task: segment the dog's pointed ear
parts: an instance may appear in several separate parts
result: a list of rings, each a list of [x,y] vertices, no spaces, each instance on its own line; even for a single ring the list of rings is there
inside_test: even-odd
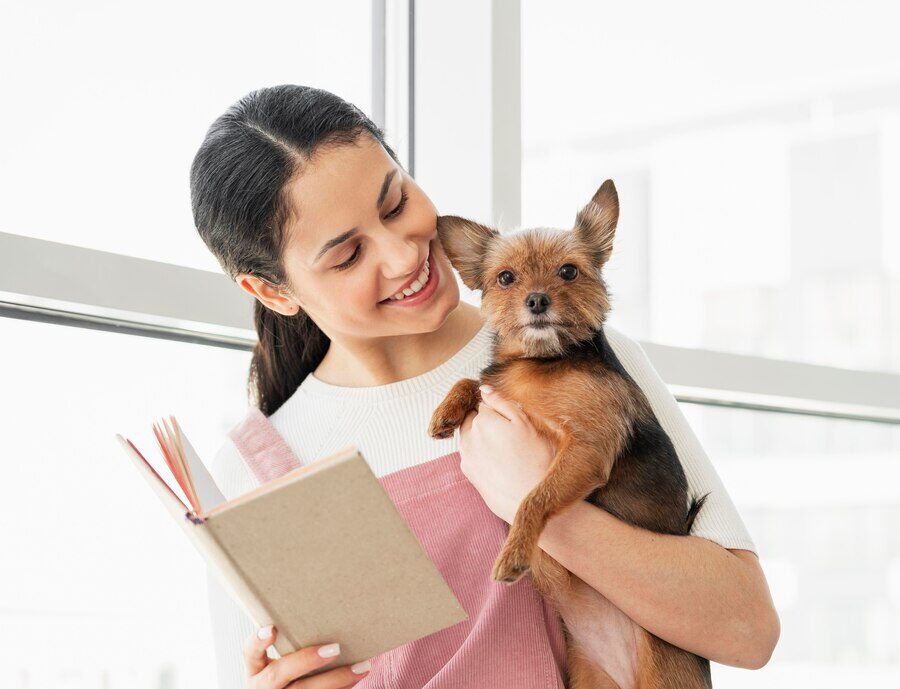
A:
[[[603,266],[609,258],[612,251],[614,238],[619,215],[619,206],[617,190],[612,180],[608,178],[594,194],[590,202],[577,213],[575,226],[574,230],[579,238],[592,252],[595,258],[595,265],[599,268]]]
[[[440,242],[452,265],[458,272],[464,284],[472,290],[483,290],[483,262],[490,246],[500,235],[497,230],[468,219],[451,215],[444,215],[437,218],[437,229]]]

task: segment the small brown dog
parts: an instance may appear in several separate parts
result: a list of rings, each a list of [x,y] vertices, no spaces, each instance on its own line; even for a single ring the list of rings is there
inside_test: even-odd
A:
[[[490,384],[501,396],[518,402],[539,433],[552,441],[557,451],[545,476],[521,502],[492,573],[493,580],[513,583],[529,570],[537,588],[556,604],[566,629],[569,689],[711,688],[709,661],[677,647],[642,629],[598,592],[541,550],[536,544],[549,516],[583,498],[625,521],[658,533],[686,535],[707,496],[689,501],[686,477],[674,448],[643,393],[613,353],[602,328],[611,302],[601,271],[610,256],[619,212],[618,196],[613,182],[607,179],[576,217],[574,230],[531,229],[504,236],[484,225],[454,215],[437,218],[440,242],[466,286],[482,292],[481,310],[495,332],[492,363],[480,372],[481,380],[458,380],[432,416],[428,432],[434,438],[447,438],[480,401],[479,384]]]

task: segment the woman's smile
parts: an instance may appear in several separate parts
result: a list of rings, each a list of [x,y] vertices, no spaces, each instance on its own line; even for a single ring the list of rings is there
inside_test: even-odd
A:
[[[405,289],[378,303],[387,306],[416,306],[426,301],[434,294],[439,283],[439,271],[437,267],[437,262],[431,262],[431,252],[429,251],[422,268],[414,280]],[[402,295],[402,298],[397,298],[397,295]],[[429,248],[433,245],[429,242]]]

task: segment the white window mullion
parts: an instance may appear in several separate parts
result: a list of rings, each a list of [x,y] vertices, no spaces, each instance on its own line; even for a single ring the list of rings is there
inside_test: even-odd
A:
[[[6,316],[125,331],[228,346],[248,346],[255,336],[252,320],[252,299],[223,274],[39,239],[0,232],[0,306]]]

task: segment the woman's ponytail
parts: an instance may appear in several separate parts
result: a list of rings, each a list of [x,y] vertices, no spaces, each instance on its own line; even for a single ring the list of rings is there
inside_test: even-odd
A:
[[[383,132],[356,106],[327,91],[300,85],[282,85],[258,89],[246,95],[212,123],[191,165],[190,176],[192,210],[197,231],[232,280],[240,273],[253,275],[276,287],[289,287],[282,255],[287,240],[285,227],[295,211],[285,197],[287,183],[302,172],[305,164],[318,147],[324,144],[353,144],[366,134],[379,142],[398,165],[397,157],[384,138]],[[249,401],[268,416],[278,409],[322,360],[331,342],[306,313],[286,317],[255,301],[253,318],[259,341],[254,348],[248,380]]]
[[[267,308],[256,299],[254,306],[254,323],[259,339],[253,350],[248,386],[251,403],[258,407],[266,416],[270,415],[288,399],[307,375],[314,371],[325,355],[330,343],[328,337],[302,309],[295,316],[286,316]]]

